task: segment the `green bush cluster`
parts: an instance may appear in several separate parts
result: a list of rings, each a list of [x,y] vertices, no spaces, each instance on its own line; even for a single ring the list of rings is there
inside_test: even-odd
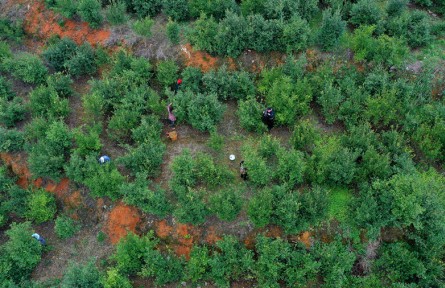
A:
[[[64,239],[69,238],[73,236],[81,229],[81,225],[74,220],[68,216],[64,215],[63,215],[56,217],[54,229],[56,233],[59,238]]]
[[[0,282],[8,286],[15,286],[28,279],[35,267],[37,266],[41,259],[42,251],[42,245],[30,236],[34,233],[30,222],[17,223],[15,221],[5,233],[9,239],[0,246],[0,251],[2,256],[0,259],[0,265],[2,273],[0,273]]]
[[[15,22],[8,19],[2,17],[1,19],[0,17],[0,40],[10,40],[18,42],[20,42],[24,36],[23,25],[23,23],[19,21],[15,21]]]
[[[284,75],[282,70],[278,69],[273,69],[271,70],[263,70],[261,74],[261,80],[258,86],[258,90],[264,97],[267,106],[272,107],[275,111],[275,120],[277,124],[286,125],[295,123],[296,119],[307,114],[310,108],[309,105],[312,99],[313,92],[308,80],[306,77],[295,81],[291,77]]]
[[[250,200],[247,211],[250,219],[256,227],[263,227],[269,224],[276,224],[283,228],[286,233],[293,234],[298,233],[307,229],[311,226],[316,225],[326,217],[328,204],[327,199],[327,190],[320,187],[315,187],[314,189],[305,191],[301,193],[296,191],[289,190],[284,186],[275,186],[271,188],[265,188],[261,190]]]
[[[226,108],[226,106],[219,101],[217,95],[213,93],[209,94],[194,93],[188,90],[183,92],[180,90],[172,100],[175,115],[178,121],[186,121],[195,128],[201,131],[212,131],[221,119]]]
[[[57,210],[55,199],[53,195],[44,190],[40,189],[31,193],[27,200],[27,211],[25,214],[26,218],[34,221],[39,224],[47,221],[52,219]]]
[[[29,158],[28,158],[30,170],[34,177],[47,177],[54,180],[58,180],[62,175],[64,165],[68,156],[72,143],[72,137],[71,132],[67,126],[62,121],[56,121],[48,125],[48,129],[44,134],[44,138],[42,138],[29,149]]]
[[[285,21],[281,18],[283,15],[274,15],[271,20],[259,14],[245,16],[237,14],[227,10],[225,17],[217,23],[214,18],[205,14],[201,14],[200,18],[195,22],[195,25],[188,35],[188,39],[197,49],[205,50],[211,53],[217,53],[221,55],[227,55],[231,57],[237,57],[246,49],[253,49],[262,52],[272,51],[276,50],[285,52],[298,51],[304,50],[308,44],[310,30],[308,22],[297,13]]]
[[[205,90],[209,93],[214,93],[218,95],[218,99],[222,100],[237,99],[235,100],[244,99],[248,96],[255,95],[255,88],[254,84],[252,80],[252,76],[248,72],[242,71],[241,72],[235,71],[228,71],[227,67],[224,65],[217,70],[213,70],[203,75],[202,80]]]
[[[44,57],[55,70],[61,72],[66,72],[75,77],[78,77],[84,75],[92,75],[96,73],[97,69],[97,57],[96,53],[89,43],[85,43],[79,46],[74,41],[69,38],[64,38],[60,39],[56,39],[54,43],[51,43],[43,53]]]
[[[21,80],[26,83],[33,84],[41,84],[45,82],[48,72],[48,70],[41,59],[37,56],[33,54],[23,52],[16,55],[12,58],[7,58],[3,60],[3,65],[6,69],[9,72],[16,78]]]
[[[11,83],[4,78],[0,76],[0,123],[7,127],[14,127],[16,122],[23,120],[25,117],[26,110],[23,104],[23,100],[20,96],[19,98],[12,89]]]
[[[203,281],[213,280],[218,287],[228,287],[234,281],[253,279],[260,285],[266,287],[279,287],[279,283],[284,283],[289,287],[305,283],[313,283],[320,274],[324,283],[331,285],[347,285],[351,280],[347,276],[356,259],[355,255],[339,240],[328,243],[317,243],[310,251],[297,244],[290,243],[280,238],[274,239],[260,234],[256,238],[254,251],[248,249],[233,236],[226,236],[213,247],[201,246],[193,246],[189,261],[185,261],[172,255],[168,252],[162,252],[156,248],[159,240],[153,237],[152,233],[139,237],[131,233],[117,245],[116,253],[110,258],[116,262],[114,270],[116,274],[120,273],[133,275],[137,273],[145,278],[152,277],[157,285],[164,285],[182,280],[191,282],[197,285]],[[337,262],[337,257],[341,259]]]
[[[152,183],[148,180],[146,180],[146,176],[143,174],[137,174],[134,182],[126,183],[122,184],[120,188],[120,193],[123,197],[123,201],[129,205],[133,205],[139,208],[144,212],[154,214],[160,217],[165,217],[172,209],[171,204],[167,200],[165,191],[159,187],[155,187],[155,189],[148,189]]]

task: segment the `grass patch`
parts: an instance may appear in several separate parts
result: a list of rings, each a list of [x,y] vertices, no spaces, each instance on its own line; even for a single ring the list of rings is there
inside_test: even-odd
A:
[[[329,206],[328,211],[329,219],[335,219],[340,222],[344,222],[347,218],[348,206],[353,197],[351,192],[347,188],[338,187],[332,188],[329,194]]]

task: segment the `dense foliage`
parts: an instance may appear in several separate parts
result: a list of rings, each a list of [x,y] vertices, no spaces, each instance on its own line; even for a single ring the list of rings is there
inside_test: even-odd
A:
[[[336,0],[165,0],[45,0],[65,36],[75,21],[85,21],[102,36],[113,24],[104,48],[77,39],[52,37],[40,46],[30,48],[29,35],[24,35],[21,21],[0,18],[0,252],[0,287],[131,287],[140,283],[159,286],[230,287],[235,282],[251,287],[441,287],[445,278],[444,254],[445,240],[445,182],[443,173],[445,161],[445,97],[443,1],[417,0],[348,1]],[[126,204],[141,217],[134,232],[128,231],[111,250],[112,226],[128,229],[115,218],[126,221],[126,215],[113,215],[110,209]],[[95,248],[91,260],[53,262],[63,246],[73,258],[91,251],[77,251],[88,244]],[[63,262],[61,277],[38,283],[30,278],[41,278],[43,269]],[[50,227],[49,246],[43,246],[30,235]],[[263,111],[271,106],[275,113],[273,129],[266,126]],[[175,128],[167,124],[168,104],[176,118]],[[101,155],[109,155],[110,162],[99,163]],[[7,17],[22,17],[14,12]],[[43,256],[42,266],[35,269]]]

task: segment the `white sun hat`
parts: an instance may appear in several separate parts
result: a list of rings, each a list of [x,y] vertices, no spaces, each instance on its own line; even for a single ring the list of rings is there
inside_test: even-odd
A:
[[[231,154],[229,157],[229,159],[232,161],[236,159],[234,158],[236,158],[234,154]]]

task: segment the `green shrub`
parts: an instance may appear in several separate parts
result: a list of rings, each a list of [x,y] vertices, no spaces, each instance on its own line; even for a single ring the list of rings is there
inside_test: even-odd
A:
[[[292,51],[292,43],[299,48],[306,45],[307,35],[304,30],[304,22],[294,21],[295,28],[303,32],[302,37],[299,34],[296,39],[304,40],[304,43],[293,43],[292,34],[292,24],[290,23],[286,25],[281,21],[277,19],[265,19],[262,15],[257,14],[253,15],[249,15],[247,19],[250,28],[248,36],[248,47],[258,52],[279,51],[284,51],[288,48]],[[284,30],[286,27],[286,38],[284,38]]]
[[[274,71],[269,71],[263,70],[262,75],[262,79],[258,88],[264,96],[268,107],[272,107],[275,111],[275,120],[277,124],[286,125],[293,124],[297,118],[306,114],[309,112],[309,104],[312,99],[312,90],[306,78],[305,78],[294,83],[291,78],[287,76],[275,77],[274,76],[270,77],[271,72],[273,76]]]
[[[162,7],[162,1],[160,0],[126,0],[128,9],[129,8],[131,8],[130,11],[136,13],[139,19],[140,18],[149,17],[153,17],[155,16],[161,11]]]
[[[25,34],[23,28],[23,23],[19,21],[14,22],[8,19],[6,19],[2,17],[1,19],[0,17],[0,40],[10,40],[14,41],[19,42],[21,41]]]
[[[24,131],[25,139],[27,143],[26,143],[29,147],[25,147],[29,150],[28,148],[30,148],[31,144],[35,143],[40,139],[45,137],[45,134],[48,129],[48,125],[47,120],[41,117],[37,117],[35,118],[34,118],[25,126]]]
[[[297,15],[291,18],[289,22],[284,26],[283,33],[283,41],[286,46],[286,51],[287,53],[300,51],[305,50],[307,46],[307,42],[310,34],[310,30],[308,22]]]
[[[219,219],[227,221],[231,221],[235,220],[241,209],[243,205],[243,200],[240,195],[239,191],[235,190],[237,189],[233,187],[231,188],[221,190],[216,193],[211,195],[209,199],[209,210],[216,214]]]
[[[83,21],[88,22],[92,28],[99,28],[103,21],[103,17],[101,13],[101,5],[100,1],[96,0],[79,0],[78,6],[77,8],[77,12]]]
[[[219,22],[216,37],[215,39],[216,43],[215,47],[217,52],[222,55],[226,55],[232,57],[238,57],[241,53],[247,47],[248,33],[247,35],[248,28],[248,24],[245,18],[233,12],[227,11],[224,19]]]
[[[23,150],[23,146],[25,141],[23,132],[16,130],[11,130],[0,127],[0,152],[14,152]]]
[[[86,42],[77,48],[73,56],[68,60],[64,64],[71,75],[76,77],[84,75],[94,75],[97,71],[97,67],[95,51],[94,50],[89,43]],[[84,0],[89,2],[90,0]]]
[[[349,274],[356,259],[356,257],[354,253],[340,241],[337,240],[329,243],[324,243],[318,242],[314,252],[320,264],[320,271],[319,275],[323,276],[324,283],[329,287],[340,287],[344,286],[348,274]]]
[[[213,17],[208,18],[203,12],[198,19],[194,23],[194,27],[187,34],[187,38],[190,43],[197,49],[206,51],[210,53],[216,52],[217,46],[216,36],[218,33],[218,24]]]
[[[255,88],[254,84],[252,80],[252,76],[247,72],[243,71],[237,72],[232,72],[228,71],[227,67],[224,65],[217,70],[213,70],[205,74],[202,78],[203,83],[208,93],[217,93],[219,100],[236,99],[243,99],[247,97],[245,96],[255,95]]]
[[[319,141],[321,137],[321,132],[314,122],[306,119],[301,121],[300,121],[295,125],[290,141],[295,149],[310,152],[314,149],[315,143]]]
[[[135,175],[139,173],[143,173],[148,176],[154,176],[158,174],[160,166],[163,162],[163,158],[166,148],[165,144],[158,140],[151,140],[151,141],[142,143],[136,147],[127,146],[128,153],[122,157],[118,159],[119,162],[125,165],[126,168],[129,169],[132,175]]]
[[[140,121],[141,116],[141,112],[134,109],[130,109],[124,108],[116,110],[114,114],[111,118],[108,124],[108,129],[109,137],[114,140],[122,143],[128,141],[132,130],[139,126],[138,125]]]
[[[167,61],[162,61],[158,64],[156,73],[157,75],[157,80],[165,87],[171,85],[176,82],[177,76],[177,75],[179,68],[176,63],[172,60],[165,60]]]
[[[112,260],[116,261],[116,267],[120,272],[125,274],[134,275],[140,271],[142,267],[145,262],[145,255],[147,251],[151,251],[155,248],[159,241],[155,239],[152,232],[146,235],[140,237],[131,232],[129,232],[125,237],[120,240],[116,246],[115,253],[111,257]]]
[[[48,47],[42,54],[45,60],[49,62],[49,63],[55,70],[59,72],[63,71],[67,68],[65,63],[75,55],[77,48],[76,43],[70,38],[64,37]],[[72,2],[74,1],[69,1]]]
[[[65,272],[60,285],[61,288],[67,288],[74,287],[85,288],[89,287],[94,288],[98,288],[102,287],[100,280],[100,274],[94,263],[94,260],[90,260],[88,263],[84,264],[74,263],[70,263],[70,264]]]
[[[203,85],[202,79],[203,75],[201,69],[195,67],[189,66],[182,70],[181,76],[183,81],[181,85],[182,86],[181,90],[189,90],[195,93],[197,93],[201,92]]]
[[[252,267],[254,266],[253,251],[246,249],[244,245],[239,242],[234,236],[225,236],[221,241],[216,242],[217,249],[210,261],[210,265],[211,269],[210,276],[214,281],[217,286],[224,287],[230,286],[230,281],[235,280],[248,279],[252,277]]]
[[[108,22],[112,25],[118,25],[123,24],[127,22],[129,18],[127,14],[126,13],[127,8],[125,2],[117,0],[110,3],[111,4],[107,6],[106,14],[106,18]]]
[[[63,17],[67,18],[71,18],[75,15],[78,10],[78,1],[66,0],[55,0],[55,5],[53,8],[56,12],[61,14]]]
[[[91,174],[87,175],[87,177],[84,181],[84,183],[90,190],[91,195],[94,197],[102,197],[107,196],[114,201],[120,197],[120,192],[119,187],[124,183],[125,177],[116,169],[112,163],[100,165],[96,161],[96,168]]]
[[[252,95],[245,100],[240,100],[238,103],[238,109],[236,113],[239,119],[241,126],[245,129],[249,131],[253,131],[259,133],[265,132],[267,129],[266,125],[261,121],[262,112],[265,108],[264,105],[260,104]]]
[[[23,99],[14,95],[13,95],[11,100],[8,100],[8,96],[4,94],[2,96],[0,93],[0,123],[8,127],[14,127],[16,122],[20,121],[25,119],[26,108],[23,103]]]
[[[247,146],[243,146],[242,151],[243,158],[245,162],[245,166],[248,170],[248,176],[250,181],[255,185],[259,186],[263,186],[269,183],[271,178],[271,174],[267,164],[265,160],[260,156],[256,150],[246,145]]]
[[[133,23],[132,28],[135,33],[141,36],[149,38],[152,34],[151,29],[154,23],[154,20],[147,16],[148,17],[142,18],[144,19],[137,20]]]
[[[195,128],[201,131],[211,131],[222,118],[226,106],[218,101],[216,94],[211,94],[205,95],[200,93],[196,94],[189,91],[185,92],[178,92],[177,96],[173,98],[173,105],[175,109],[175,114],[178,119],[178,121],[185,120]]]
[[[166,192],[158,187],[155,191],[151,190],[148,188],[151,182],[146,180],[146,175],[141,173],[136,175],[135,181],[131,183],[125,183],[121,185],[120,190],[120,194],[123,195],[123,201],[128,204],[136,206],[146,213],[154,214],[160,217],[164,217],[170,212],[172,208],[165,195]]]
[[[146,264],[142,267],[141,275],[144,277],[155,277],[155,284],[161,286],[171,282],[175,282],[179,281],[182,277],[184,267],[183,266],[184,262],[183,258],[178,258],[174,256],[171,252],[163,256],[159,251],[155,250],[150,250],[145,253],[144,257]]]
[[[349,46],[354,52],[354,59],[357,61],[369,60],[367,61],[375,61],[378,63],[383,63],[389,66],[400,64],[409,51],[403,41],[397,38],[391,37],[384,35],[379,36],[377,39],[372,36],[376,26],[361,26],[354,31],[347,39]]]
[[[162,125],[159,120],[159,118],[153,115],[152,115],[142,118],[140,126],[136,128],[132,129],[132,139],[139,145],[146,143],[152,142],[156,139],[159,139],[162,131]]]
[[[339,40],[345,31],[346,29],[346,22],[342,20],[342,18],[339,10],[333,11],[330,9],[326,9],[323,13],[323,17],[320,29],[318,33],[317,39],[317,43],[325,52],[333,48],[338,44]]]
[[[257,195],[250,199],[248,206],[247,213],[250,219],[256,227],[263,227],[272,222],[272,218],[273,212],[273,196],[272,192],[270,188],[266,188],[259,191]]]
[[[18,54],[13,58],[8,58],[4,60],[4,66],[11,72],[13,76],[21,80],[26,83],[35,84],[40,84],[45,82],[48,72],[47,68],[45,66],[42,61],[38,56],[28,53],[23,52]]]
[[[102,127],[97,124],[91,127],[87,127],[85,133],[82,128],[78,128],[74,130],[73,134],[76,144],[76,148],[73,150],[81,156],[85,156],[96,152],[97,154],[101,150],[102,146],[100,139],[100,135],[102,131]]]
[[[68,99],[61,99],[57,93],[54,87],[50,86],[39,86],[31,92],[29,97],[30,101],[30,105],[31,113],[34,117],[42,117],[49,120],[53,120],[63,118],[67,116],[69,112],[69,103]]]
[[[211,2],[204,0],[189,0],[189,7],[191,16],[196,18],[203,14],[214,17],[214,18],[219,20],[224,18],[226,10],[238,12],[239,8],[235,0],[215,0]]]
[[[203,224],[210,212],[206,206],[203,200],[204,191],[188,189],[187,190],[185,195],[179,198],[173,214],[181,223],[189,223],[195,225]]]
[[[163,12],[164,14],[169,17],[176,21],[182,21],[187,20],[189,16],[189,12],[188,1],[186,0],[164,0],[163,2],[162,0]]]
[[[260,235],[256,239],[255,248],[258,254],[255,264],[255,271],[258,281],[259,286],[264,287],[279,287],[278,281],[285,279],[284,274],[284,270],[286,266],[284,263],[288,259],[290,252],[290,245],[285,241],[279,238],[274,239]]]
[[[401,15],[407,8],[408,0],[389,0],[386,7],[386,11],[389,17],[396,17]]]
[[[72,138],[69,128],[61,121],[57,121],[50,124],[45,134],[44,138],[40,139],[36,144],[31,147],[28,160],[31,172],[34,177],[47,177],[57,181],[61,176],[66,159],[68,157]]]
[[[133,286],[127,276],[122,275],[120,271],[116,268],[109,268],[107,271],[106,275],[102,280],[101,284],[102,283],[104,288],[117,288],[115,287],[124,288],[132,288]]]
[[[352,5],[350,22],[355,25],[372,25],[377,24],[382,16],[382,12],[377,2],[373,1],[363,0],[359,0],[358,2]]]
[[[16,223],[14,222],[5,233],[9,238],[0,248],[1,256],[0,263],[2,268],[2,272],[0,276],[0,279],[11,280],[18,283],[22,280],[27,279],[41,260],[42,246],[39,242],[31,238],[31,236],[34,232],[30,222]]]
[[[58,216],[55,221],[55,225],[54,228],[56,233],[59,238],[64,239],[72,237],[75,234],[81,229],[81,225],[77,223],[71,218],[67,216],[63,215],[62,216]]]
[[[178,23],[174,21],[169,20],[169,21],[166,26],[166,32],[167,36],[171,43],[175,45],[179,44],[180,38],[180,28]]]
[[[85,94],[82,98],[82,105],[84,109],[85,113],[86,119],[89,123],[96,123],[100,122],[103,118],[104,111],[105,107],[105,100],[99,93],[95,92],[94,92],[90,94]]]
[[[277,153],[278,159],[278,164],[277,168],[274,172],[274,176],[280,183],[288,185],[291,188],[298,184],[301,184],[303,181],[303,176],[305,172],[306,166],[304,155],[302,152],[295,150],[289,150],[282,149]]]
[[[66,172],[67,177],[74,181],[78,183],[82,183],[88,178],[96,172],[98,165],[98,158],[96,154],[85,155],[87,157],[82,157],[77,153],[72,153],[70,157],[69,163],[66,164],[64,168]]]
[[[66,98],[71,96],[75,93],[72,87],[73,81],[69,75],[65,75],[60,72],[56,73],[51,75],[47,78],[47,85],[50,87],[54,88],[54,89],[60,97]]]
[[[188,122],[195,128],[201,131],[212,130],[215,126],[221,120],[226,107],[217,100],[217,96],[214,94],[205,95],[199,94],[190,101],[187,111],[188,117]]]
[[[29,198],[27,201],[27,205],[28,209],[26,213],[26,218],[34,221],[39,224],[47,221],[52,219],[57,210],[55,199],[53,195],[49,193],[42,189],[40,189],[30,194]]]
[[[201,280],[205,280],[209,278],[210,266],[210,260],[209,249],[205,246],[199,246],[195,245],[192,249],[190,255],[190,259],[186,264],[184,273],[185,275],[185,279],[189,280],[195,283]]]
[[[409,19],[406,32],[406,36],[408,44],[413,48],[416,48],[424,46],[430,42],[432,38],[431,33],[431,26],[429,16],[426,12],[422,11],[416,11],[411,12]]]
[[[222,135],[220,135],[216,132],[218,131],[210,131],[210,136],[208,141],[207,142],[207,146],[216,151],[221,151],[224,145],[224,138],[226,138]]]

